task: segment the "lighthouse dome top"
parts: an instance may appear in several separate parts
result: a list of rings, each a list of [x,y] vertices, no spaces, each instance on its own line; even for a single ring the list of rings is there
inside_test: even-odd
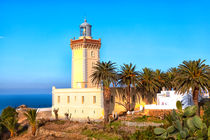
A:
[[[80,28],[83,27],[83,28],[87,26],[91,26],[88,22],[87,24],[87,20],[85,18],[84,23],[83,22],[80,26]]]
[[[80,26],[80,38],[79,36],[80,39],[85,37],[86,38],[91,38],[89,39],[93,38],[91,36],[91,25],[87,23],[87,21],[85,18],[84,23],[83,22]]]

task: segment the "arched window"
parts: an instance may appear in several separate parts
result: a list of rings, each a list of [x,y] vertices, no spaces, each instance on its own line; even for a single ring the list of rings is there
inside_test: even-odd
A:
[[[91,51],[91,57],[94,57],[94,51]]]

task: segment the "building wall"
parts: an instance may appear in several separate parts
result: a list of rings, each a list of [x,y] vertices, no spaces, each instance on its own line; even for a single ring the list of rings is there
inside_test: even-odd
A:
[[[95,120],[99,119],[103,119],[104,114],[103,103],[103,93],[101,89],[95,88],[91,88],[71,89],[56,89],[54,86],[52,92],[53,99],[52,97],[53,102],[52,107],[52,115],[54,116],[53,110],[55,109],[59,109],[58,114],[60,119],[61,118],[65,118],[65,113],[71,114],[71,118],[74,120],[87,120],[88,116],[91,119],[95,119]],[[96,100],[95,104],[94,101],[94,95],[96,99]],[[68,97],[70,98],[69,103],[68,101]]]
[[[111,95],[113,99],[113,102],[111,99],[110,113],[117,112],[118,114],[122,112],[126,111],[125,104],[126,106],[126,98],[127,96],[124,88],[111,88]],[[140,106],[144,106],[143,107],[147,104],[154,104],[157,103],[153,100],[155,99],[148,99],[148,97],[147,96],[144,100],[141,96],[141,93],[140,92],[136,92],[135,89],[132,88],[131,92],[130,101],[131,105],[130,107],[135,110],[140,110]]]
[[[92,75],[93,71],[93,66],[100,60],[99,51],[101,46],[101,42],[100,38],[99,40],[90,39],[82,38],[84,39],[72,40],[71,39],[72,58],[72,88],[91,88],[96,87],[96,86],[92,84],[92,79],[90,76]]]
[[[85,82],[85,56],[84,58],[85,49],[81,47],[80,48],[76,48],[72,50],[72,87],[75,88],[81,88],[82,86],[83,85],[79,85],[79,83],[84,82]]]
[[[87,77],[88,87],[93,88],[91,87],[96,87],[96,85],[92,84],[92,80],[91,76],[94,70],[93,69],[93,68],[95,65],[100,59],[99,52],[99,48],[87,48]]]

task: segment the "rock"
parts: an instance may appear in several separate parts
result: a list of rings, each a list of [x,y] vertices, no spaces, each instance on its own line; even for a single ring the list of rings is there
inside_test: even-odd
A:
[[[22,109],[29,108],[27,106],[23,104],[23,105],[18,106],[17,109]]]

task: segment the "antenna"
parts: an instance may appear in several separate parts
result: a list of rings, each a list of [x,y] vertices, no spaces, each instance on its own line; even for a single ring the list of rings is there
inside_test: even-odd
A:
[[[84,13],[84,20],[86,23],[87,19],[87,15],[88,14]]]

